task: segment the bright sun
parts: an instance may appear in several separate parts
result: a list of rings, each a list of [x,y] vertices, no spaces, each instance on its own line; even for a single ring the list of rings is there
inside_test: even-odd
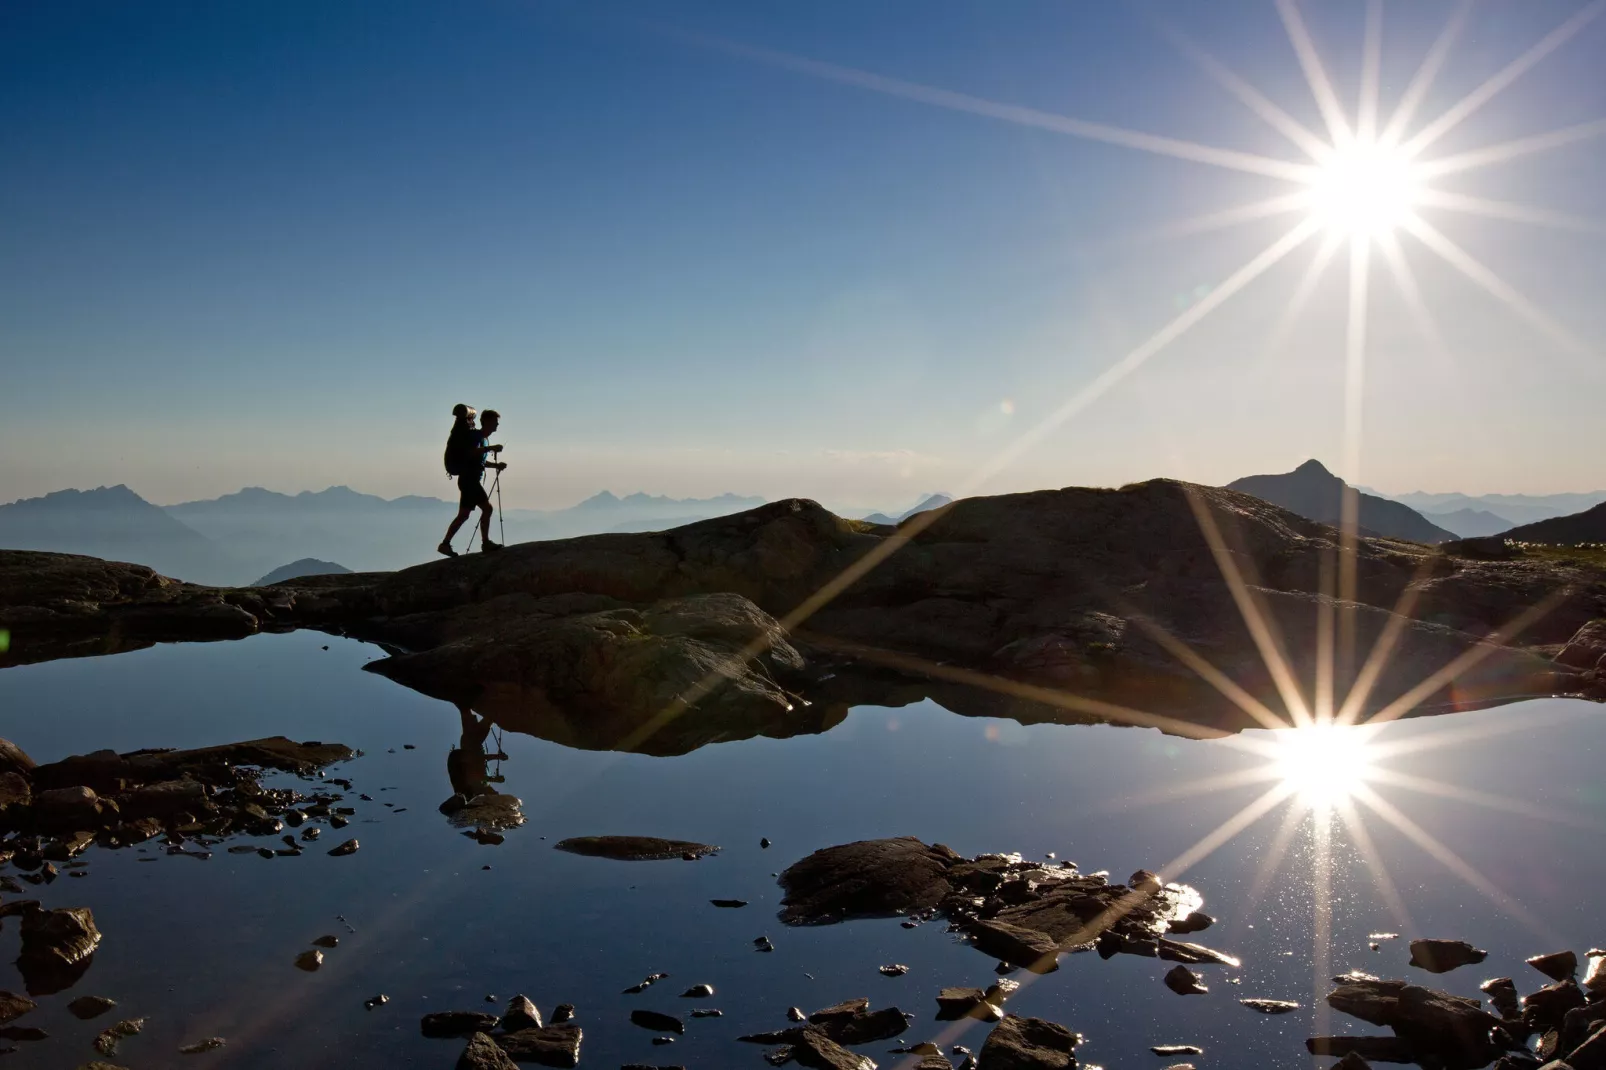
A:
[[[1331,231],[1350,237],[1371,237],[1388,235],[1408,218],[1416,204],[1421,186],[1409,156],[1398,146],[1376,141],[1354,141],[1333,151],[1309,182],[1311,214]]]
[[[1348,799],[1372,774],[1369,741],[1374,733],[1364,728],[1316,725],[1277,732],[1274,744],[1274,771],[1285,786],[1293,790],[1308,806],[1325,809]]]

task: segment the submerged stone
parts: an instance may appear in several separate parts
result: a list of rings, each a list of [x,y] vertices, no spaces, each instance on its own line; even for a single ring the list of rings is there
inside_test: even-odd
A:
[[[718,847],[693,842],[636,836],[592,836],[567,838],[554,845],[555,849],[581,855],[626,861],[663,860],[680,858],[688,854],[697,855],[712,854],[719,851]]]

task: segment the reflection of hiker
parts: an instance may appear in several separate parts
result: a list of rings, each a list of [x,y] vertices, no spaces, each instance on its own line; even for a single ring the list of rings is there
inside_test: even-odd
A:
[[[448,753],[447,769],[453,792],[467,800],[483,795],[498,794],[490,784],[503,781],[501,776],[492,777],[487,770],[488,756],[484,750],[484,744],[493,725],[490,717],[478,718],[468,706],[458,705],[462,728],[459,745]]]
[[[488,409],[481,418],[481,428],[474,428],[474,409],[459,403],[453,410],[455,421],[449,436],[444,459],[447,473],[457,479],[460,495],[458,514],[451,523],[437,551],[449,557],[458,556],[450,542],[475,508],[482,510],[479,525],[483,551],[499,550],[502,545],[488,539],[493,509],[482,478],[487,466],[498,471],[506,469],[506,463],[498,461],[487,464],[486,454],[499,454],[502,446],[488,444],[487,440],[499,427],[499,413]]]

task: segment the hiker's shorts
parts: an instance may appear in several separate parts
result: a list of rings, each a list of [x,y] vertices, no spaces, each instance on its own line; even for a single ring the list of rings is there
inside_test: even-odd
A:
[[[479,474],[465,474],[458,477],[458,484],[460,492],[460,508],[469,509],[490,505],[490,500],[486,489]]]

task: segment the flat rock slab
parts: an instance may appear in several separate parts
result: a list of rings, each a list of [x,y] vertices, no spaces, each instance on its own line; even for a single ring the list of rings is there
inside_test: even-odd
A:
[[[1257,998],[1245,998],[1238,1000],[1240,1004],[1250,1009],[1264,1014],[1275,1015],[1288,1013],[1300,1009],[1301,1004],[1297,1002],[1280,1000]]]
[[[494,1014],[472,1011],[447,1011],[427,1014],[422,1017],[420,1027],[422,1035],[433,1038],[450,1038],[467,1037],[475,1033],[488,1033],[497,1028],[501,1018]]]
[[[1530,957],[1524,961],[1529,965],[1554,981],[1560,981],[1573,977],[1578,970],[1578,961],[1576,953],[1570,950]]]
[[[979,1070],[1070,1070],[1077,1065],[1073,1051],[1082,1037],[1062,1026],[1042,1019],[1007,1015],[990,1033],[979,1054],[977,1062]]]
[[[537,1029],[527,1029],[500,1035],[494,1038],[499,1047],[517,1062],[531,1062],[548,1067],[571,1068],[578,1065],[583,1034],[578,1024],[564,1023]]]
[[[685,1022],[679,1018],[671,1015],[644,1009],[631,1011],[630,1021],[637,1026],[658,1033],[666,1033],[685,1034]]]
[[[791,925],[824,924],[856,918],[889,916],[933,908],[954,890],[948,879],[948,870],[960,857],[945,847],[927,845],[912,836],[887,839],[860,841],[818,850],[786,869],[778,880],[784,892],[780,920]]]
[[[694,842],[638,836],[589,836],[565,839],[554,845],[556,849],[579,855],[625,861],[662,860],[683,858],[688,855],[702,856],[717,853],[720,847]]]
[[[1437,939],[1417,939],[1410,942],[1411,957],[1409,965],[1434,973],[1444,973],[1462,966],[1484,962],[1488,953],[1464,941]]]
[[[868,1058],[849,1051],[834,1041],[817,1026],[804,1026],[791,1050],[792,1058],[801,1065],[816,1070],[876,1070],[876,1063]]]

